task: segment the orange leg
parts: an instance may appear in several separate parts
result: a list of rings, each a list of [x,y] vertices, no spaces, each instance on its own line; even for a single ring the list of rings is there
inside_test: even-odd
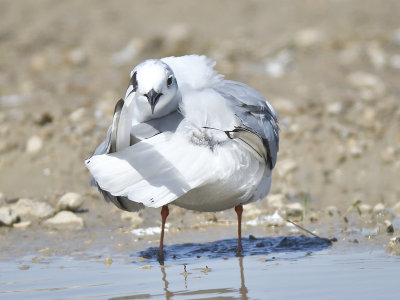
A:
[[[163,256],[164,252],[163,251],[164,231],[165,227],[165,223],[167,218],[169,214],[169,209],[167,205],[163,205],[161,210],[162,222],[161,236],[160,238],[159,255],[162,256]]]
[[[237,214],[238,220],[238,244],[237,251],[240,252],[244,249],[242,248],[241,235],[241,221],[242,217],[243,207],[242,205],[238,205],[234,207]]]

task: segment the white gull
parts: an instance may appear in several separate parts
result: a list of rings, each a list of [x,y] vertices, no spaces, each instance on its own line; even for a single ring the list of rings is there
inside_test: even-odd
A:
[[[198,211],[217,211],[234,208],[238,216],[238,251],[242,251],[241,238],[241,225],[242,205],[261,199],[268,194],[271,184],[271,173],[276,163],[279,144],[278,115],[271,105],[256,91],[243,83],[223,79],[213,68],[215,63],[205,56],[190,55],[181,57],[169,57],[158,60],[147,60],[135,67],[132,71],[129,85],[124,99],[117,103],[112,124],[109,129],[106,140],[101,143],[92,157],[84,162],[92,175],[92,183],[98,186],[106,200],[111,201],[119,208],[130,211],[137,211],[145,207],[161,207],[162,224],[159,254],[163,254],[163,243],[165,222],[169,212],[167,204],[174,204],[181,207]]]

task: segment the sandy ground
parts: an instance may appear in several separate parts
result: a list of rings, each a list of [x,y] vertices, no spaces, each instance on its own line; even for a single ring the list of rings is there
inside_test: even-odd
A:
[[[217,61],[217,69],[229,79],[243,81],[261,92],[280,113],[281,144],[271,192],[285,204],[307,203],[306,225],[321,232],[339,232],[348,226],[342,219],[347,209],[357,200],[361,200],[363,217],[351,210],[353,224],[376,231],[385,221],[392,222],[395,206],[400,200],[400,107],[400,1],[351,1],[167,1],[83,1],[0,1],[0,204],[8,207],[21,198],[43,201],[54,207],[64,192],[76,192],[83,196],[84,203],[78,214],[85,222],[85,229],[75,232],[47,229],[42,220],[34,219],[26,230],[0,226],[0,245],[10,253],[25,243],[27,249],[42,250],[51,245],[59,245],[58,250],[90,247],[111,241],[117,249],[136,241],[137,248],[155,244],[158,237],[142,239],[123,234],[136,227],[157,226],[159,211],[148,209],[141,213],[139,223],[121,219],[121,212],[103,201],[97,191],[88,185],[89,175],[83,163],[102,140],[110,123],[115,102],[125,93],[131,68],[144,59],[195,53],[207,55]],[[235,234],[220,224],[235,224],[235,214],[230,211],[214,214],[199,214],[174,208],[171,214],[171,232],[181,233],[168,241],[174,242],[211,240]],[[275,212],[269,199],[245,210],[245,221]],[[260,234],[276,234],[276,230],[263,224]],[[196,224],[207,224],[220,229],[206,232]],[[63,249],[63,241],[71,241],[72,246]],[[291,210],[280,205],[284,215]],[[336,222],[334,227],[329,213],[333,214]],[[40,240],[36,237],[43,230]]]

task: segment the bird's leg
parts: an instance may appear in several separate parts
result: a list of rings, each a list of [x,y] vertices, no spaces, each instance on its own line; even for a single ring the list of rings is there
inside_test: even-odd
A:
[[[169,209],[167,205],[163,205],[161,210],[162,222],[161,235],[160,240],[159,255],[162,257],[164,253],[163,250],[164,231],[165,227],[165,223],[167,218],[169,214]]]
[[[238,205],[236,206],[235,207],[235,211],[237,215],[238,221],[238,243],[237,252],[242,252],[243,248],[242,249],[241,234],[241,221],[242,217],[243,207],[242,205]]]

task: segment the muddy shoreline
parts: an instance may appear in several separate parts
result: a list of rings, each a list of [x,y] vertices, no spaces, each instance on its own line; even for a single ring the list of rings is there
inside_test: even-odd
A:
[[[33,215],[19,212],[14,221],[0,227],[0,260],[7,260],[30,254],[40,257],[92,253],[106,257],[118,253],[127,255],[158,245],[158,234],[139,236],[130,231],[160,226],[159,209],[146,209],[137,215],[127,215],[102,200],[100,194],[89,185],[89,175],[83,163],[104,138],[111,119],[115,102],[124,94],[131,68],[144,59],[193,53],[206,54],[217,61],[216,67],[226,78],[245,82],[261,92],[280,114],[281,144],[270,196],[256,204],[244,207],[244,235],[268,237],[300,234],[273,215],[277,211],[282,218],[289,217],[322,236],[338,238],[340,243],[367,245],[384,249],[393,237],[399,236],[400,190],[397,179],[400,172],[400,89],[400,24],[397,19],[400,5],[397,1],[328,1],[280,2],[268,1],[201,3],[120,1],[117,6],[108,2],[80,1],[56,2],[44,1],[0,1],[0,185],[0,206],[7,217],[12,216],[16,204],[24,198],[34,202],[19,204],[34,209],[45,202],[48,213]],[[236,237],[236,217],[233,210],[215,213],[197,213],[172,207],[166,243],[171,245],[188,242],[205,243]],[[60,198],[68,192],[77,193],[82,201],[78,208],[59,208]],[[146,25],[150,13],[155,21],[150,26]],[[206,23],[202,19],[205,15],[214,16]],[[64,211],[57,220],[47,221]],[[178,13],[177,6],[185,13]]]

